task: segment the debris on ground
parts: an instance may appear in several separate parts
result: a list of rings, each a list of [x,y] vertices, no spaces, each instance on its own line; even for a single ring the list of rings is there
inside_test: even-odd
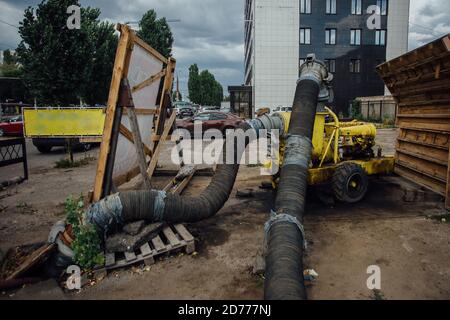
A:
[[[248,189],[238,190],[236,194],[236,197],[239,198],[250,198],[254,197],[254,190],[250,188]]]
[[[306,269],[308,270],[304,270],[304,280],[307,281],[312,282],[316,281],[319,275],[314,269]]]
[[[145,226],[145,224],[146,224],[144,220],[140,220],[142,221],[138,221],[131,223],[128,224],[123,227],[123,232],[124,232],[129,235],[134,236],[138,235],[142,230]]]
[[[117,233],[107,238],[105,244],[105,248],[107,252],[111,253],[124,252],[128,252],[135,251],[143,245],[148,242],[152,239],[157,236],[162,229],[164,225],[163,223],[155,223],[144,227],[138,234],[134,235],[124,232]]]

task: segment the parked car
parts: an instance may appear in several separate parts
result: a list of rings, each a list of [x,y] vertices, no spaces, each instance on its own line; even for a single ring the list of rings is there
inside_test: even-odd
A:
[[[22,115],[18,115],[20,116],[15,116],[0,122],[0,136],[23,136],[23,119]]]
[[[275,112],[292,112],[292,107],[280,106],[279,106],[275,108],[274,111]]]
[[[217,129],[225,134],[227,129],[235,129],[241,124],[245,121],[237,116],[232,114],[227,114],[220,112],[204,112],[206,113],[201,113],[196,116],[189,119],[181,120],[177,121],[177,127],[180,129],[185,129],[189,131],[193,136],[194,132],[194,125],[196,121],[202,121],[202,132],[211,129]]]
[[[195,114],[195,113],[192,107],[186,106],[185,107],[181,107],[176,109],[177,113],[177,117],[182,119],[185,118],[189,118],[194,116]]]
[[[33,145],[37,148],[39,152],[46,154],[51,152],[54,147],[67,147],[67,139],[63,138],[33,138],[32,141]],[[72,149],[76,151],[89,151],[95,144],[89,143],[83,143],[77,138],[73,138],[70,140]]]
[[[201,112],[204,113],[204,112],[219,111],[220,109],[220,107],[212,106],[204,106],[201,108]]]

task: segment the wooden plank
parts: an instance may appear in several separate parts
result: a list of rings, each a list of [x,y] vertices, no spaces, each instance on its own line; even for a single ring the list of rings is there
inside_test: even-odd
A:
[[[134,140],[132,132],[122,124],[120,126],[120,133],[128,140],[132,143],[134,144]],[[146,144],[142,143],[145,154],[151,157],[153,153],[152,152],[148,146]],[[120,184],[119,185],[120,187]]]
[[[446,188],[446,184],[440,181],[426,175],[423,175],[410,168],[405,165],[397,163],[395,169],[395,173],[410,181],[420,185],[432,191],[441,195],[445,196]]]
[[[195,240],[194,238],[185,227],[185,226],[181,224],[178,224],[174,226],[174,227],[181,237],[187,242],[191,242]]]
[[[155,129],[155,134],[159,135],[161,132],[164,125],[164,122],[167,110],[165,109],[167,106],[166,99],[170,99],[170,93],[172,89],[173,81],[173,75],[176,65],[176,60],[172,58],[169,58],[167,64],[166,70],[166,74],[164,78],[164,82],[160,102],[160,107],[158,110],[158,118],[156,122]],[[159,141],[154,141],[152,148],[151,147],[152,151],[156,151],[155,150],[159,144]]]
[[[56,248],[56,244],[47,244],[31,253],[20,265],[13,273],[6,278],[6,280],[10,280],[15,279],[19,277],[29,270],[41,261],[42,261],[53,252]]]
[[[151,161],[147,171],[149,177],[152,177],[157,165],[160,153],[162,148],[162,144],[158,144],[158,145],[154,151],[154,153]],[[163,133],[161,136],[161,141],[165,141],[176,118],[176,114],[174,111],[171,116],[167,122]]]
[[[144,145],[141,138],[139,126],[137,118],[134,112],[133,108],[126,108],[130,122],[130,125],[132,129],[134,144],[137,156],[138,163],[140,171],[144,184],[147,189],[151,189],[151,184],[150,179],[147,173],[147,167],[146,158],[144,154]]]
[[[149,243],[147,243],[140,247],[140,248],[142,256],[145,257],[152,255],[152,251],[153,252],[151,248],[150,247]]]
[[[173,249],[174,248],[180,246],[181,244],[180,240],[177,237],[173,232],[169,226],[165,228],[164,227],[163,232],[164,236],[166,237]]]
[[[137,257],[134,252],[125,252],[125,258],[127,262],[131,262],[136,260],[137,258]]]
[[[156,74],[150,77],[137,85],[133,86],[132,91],[133,93],[142,89],[150,85],[156,81],[160,79],[165,75],[166,71],[166,69],[163,69],[163,70]]]
[[[407,152],[410,154],[414,154],[418,156],[422,156],[426,160],[431,162],[435,162],[446,166],[448,161],[448,149],[444,149],[436,148],[425,145],[418,143],[414,143],[402,141],[399,138],[399,142],[397,148],[398,152]]]
[[[131,40],[129,27],[119,24],[117,28],[121,33],[116,55],[109,95],[106,114],[104,131],[99,156],[94,187],[93,200],[94,202],[98,202],[101,198],[103,190],[103,186],[104,178],[108,155],[110,151],[110,145],[114,118],[119,95],[120,86],[124,74],[127,74],[130,58],[130,40]]]
[[[115,265],[116,262],[115,257],[115,253],[107,253],[105,257],[105,267],[109,267],[113,265]]]
[[[166,246],[163,242],[159,236],[158,236],[153,239],[152,238],[152,243],[155,248],[155,250],[159,253],[166,250]]]
[[[157,113],[155,109],[136,108],[135,107],[135,111],[136,115],[155,115]]]
[[[450,37],[448,36],[447,36],[442,39],[442,40],[447,51],[450,51]]]
[[[450,210],[450,151],[449,154],[447,171],[447,179],[445,195],[445,208],[448,210]],[[450,46],[450,43],[449,44]]]
[[[168,59],[166,58],[161,54],[141,39],[133,32],[132,37],[132,41],[148,52],[156,58],[165,64],[169,63],[168,62]]]

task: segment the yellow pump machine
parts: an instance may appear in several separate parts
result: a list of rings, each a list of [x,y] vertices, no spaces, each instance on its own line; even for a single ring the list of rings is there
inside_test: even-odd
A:
[[[340,122],[337,116],[331,109],[319,105],[315,120],[314,131],[312,141],[313,146],[312,159],[309,171],[308,185],[317,186],[331,183],[334,196],[339,201],[347,203],[354,203],[359,201],[367,194],[368,184],[368,176],[377,175],[384,175],[392,173],[394,169],[394,157],[383,157],[381,147],[375,152],[376,144],[375,140],[377,132],[376,125],[357,121],[345,122]],[[283,121],[285,134],[288,132],[291,114],[290,112],[276,113]],[[279,161],[282,165],[284,152],[284,140],[283,135],[280,140]],[[273,176],[273,185],[277,186],[279,178],[278,174]]]

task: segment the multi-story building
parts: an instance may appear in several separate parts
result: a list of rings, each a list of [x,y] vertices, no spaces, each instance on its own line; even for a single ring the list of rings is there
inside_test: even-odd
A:
[[[335,76],[333,83],[335,95],[335,101],[332,106],[339,111],[347,112],[352,101],[357,97],[383,95],[385,90],[384,84],[376,73],[375,66],[406,52],[408,48],[409,0],[246,0],[245,15],[245,85],[252,87],[253,100],[255,109],[266,107],[290,106],[293,100],[299,68],[308,54],[314,53],[318,59],[325,61],[329,69]]]

